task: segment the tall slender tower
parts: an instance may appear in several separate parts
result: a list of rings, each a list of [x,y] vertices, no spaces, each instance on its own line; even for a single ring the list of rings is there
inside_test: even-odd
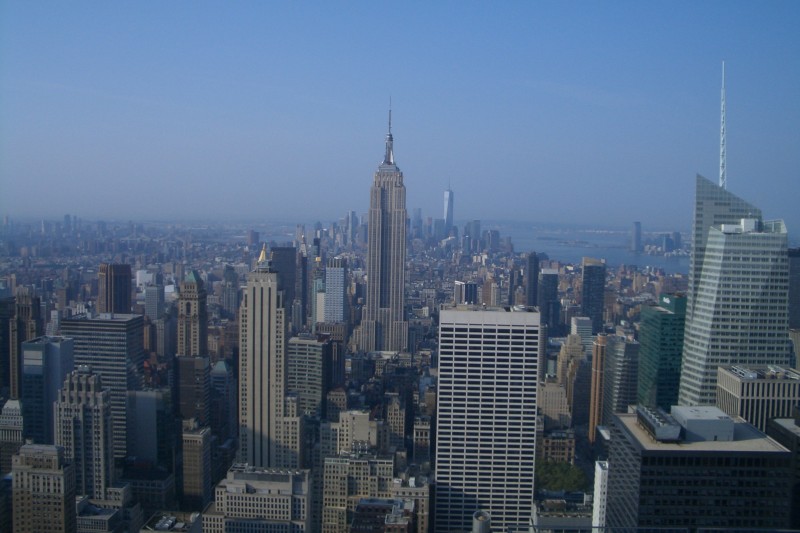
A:
[[[99,281],[98,286],[98,295],[97,304],[98,312],[103,313],[130,313],[131,309],[132,277],[131,272],[131,268],[129,264],[111,264],[103,263],[99,265],[98,277]]]
[[[263,248],[256,268],[249,275],[240,310],[240,412],[240,461],[256,467],[280,467],[297,468],[299,461],[300,432],[299,419],[295,413],[287,412],[286,389],[286,313],[283,303],[284,294],[279,288],[278,273],[272,270]]]
[[[445,237],[449,236],[453,227],[453,210],[454,194],[448,185],[448,189],[444,191],[444,210],[445,232]]]
[[[181,356],[208,356],[208,350],[207,346],[208,336],[207,293],[204,284],[197,271],[191,270],[186,276],[180,287],[180,296],[178,302],[178,349],[177,354]]]
[[[722,77],[721,100],[721,114],[720,137],[720,163],[719,186],[723,189],[727,189],[726,162],[726,103],[725,80],[725,64],[723,60],[722,65]]]
[[[406,250],[406,191],[403,181],[403,175],[394,160],[390,109],[389,116],[389,130],[387,134],[384,160],[375,173],[370,195],[370,207],[368,217],[367,298],[362,325],[360,348],[367,351],[382,350],[404,350],[407,346],[408,324],[404,317],[405,262]]]

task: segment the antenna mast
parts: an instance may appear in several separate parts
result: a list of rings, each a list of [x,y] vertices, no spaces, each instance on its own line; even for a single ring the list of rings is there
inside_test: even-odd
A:
[[[719,185],[721,188],[726,189],[727,184],[726,169],[726,109],[725,74],[725,63],[723,59],[722,66],[722,77],[721,100],[721,114],[720,137],[720,162]]]

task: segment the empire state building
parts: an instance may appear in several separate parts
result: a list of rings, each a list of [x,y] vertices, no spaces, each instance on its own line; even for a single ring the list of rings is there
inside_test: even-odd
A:
[[[407,349],[408,324],[404,316],[404,307],[406,239],[406,191],[403,181],[403,175],[394,160],[390,110],[389,117],[389,130],[386,136],[386,145],[384,158],[374,175],[374,182],[371,188],[368,225],[367,282],[367,297],[358,343],[360,349],[367,351],[383,350],[398,351]]]

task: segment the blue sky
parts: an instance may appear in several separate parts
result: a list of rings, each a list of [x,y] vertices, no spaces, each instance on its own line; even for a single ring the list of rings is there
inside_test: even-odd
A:
[[[761,207],[768,218],[786,218],[791,234],[800,229],[800,2],[175,2],[0,2],[0,214],[58,218],[69,211],[83,218],[333,220],[348,210],[366,212],[373,172],[382,158],[388,103],[392,97],[396,161],[405,174],[409,210],[419,206],[427,216],[442,217],[442,192],[450,182],[455,193],[456,220],[471,218],[567,222],[619,227],[641,219],[644,229],[690,227],[695,172],[716,180],[718,173],[721,60],[727,61],[728,189]]]

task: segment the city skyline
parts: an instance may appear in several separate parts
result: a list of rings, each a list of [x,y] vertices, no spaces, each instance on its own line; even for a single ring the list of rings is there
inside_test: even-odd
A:
[[[21,217],[76,211],[95,218],[202,218],[205,211],[224,217],[336,219],[343,208],[365,213],[369,200],[364,191],[375,163],[376,138],[384,131],[385,110],[392,95],[396,130],[404,141],[399,155],[410,178],[408,204],[438,218],[443,191],[451,184],[459,199],[454,218],[554,221],[623,226],[640,219],[646,228],[686,222],[691,217],[691,199],[685,194],[697,172],[716,181],[719,159],[721,61],[726,60],[728,189],[762,207],[767,217],[784,217],[790,232],[800,224],[790,205],[797,192],[798,142],[800,68],[790,52],[800,49],[800,38],[793,31],[800,19],[800,6],[785,1],[760,6],[737,2],[678,6],[514,4],[506,6],[358,6],[345,10],[319,4],[312,16],[293,6],[246,4],[222,9],[184,4],[101,7],[87,4],[65,7],[6,3],[0,9],[3,27],[0,54],[0,111],[5,126],[0,135],[0,214]],[[387,38],[382,21],[401,30],[404,39]],[[393,73],[383,81],[365,83],[383,68]],[[602,216],[585,207],[604,197]],[[487,187],[499,201],[485,203]],[[31,184],[36,184],[36,201],[29,201]],[[241,194],[262,187],[270,194]],[[518,194],[535,187],[537,195]]]

